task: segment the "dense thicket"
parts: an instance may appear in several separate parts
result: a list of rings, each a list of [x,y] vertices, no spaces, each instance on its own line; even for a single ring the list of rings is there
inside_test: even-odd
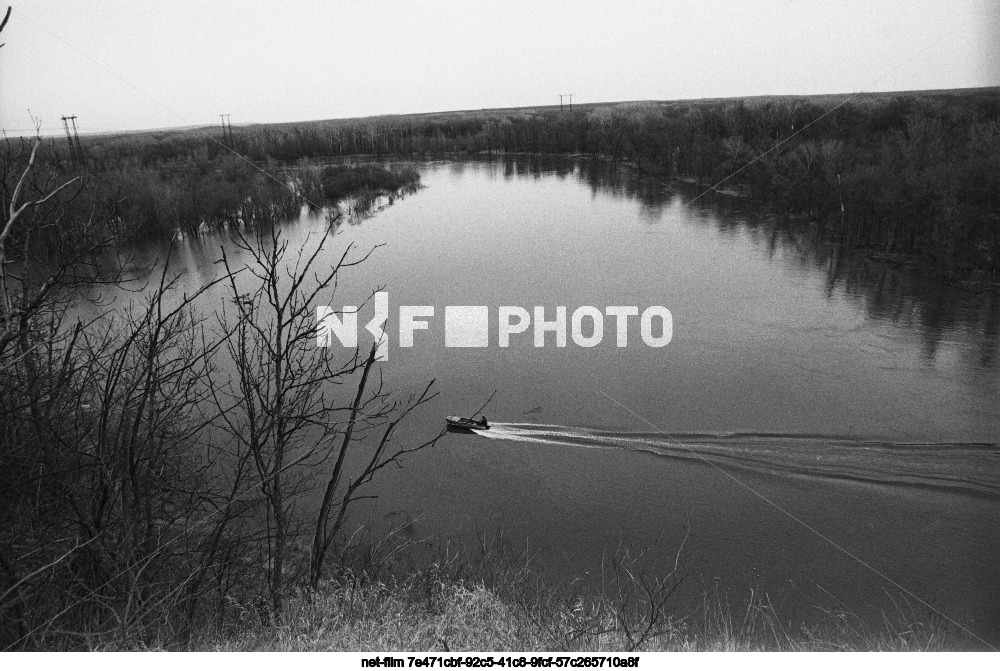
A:
[[[520,152],[569,153],[632,163],[642,170],[692,179],[707,187],[720,183],[789,212],[827,221],[833,235],[855,247],[869,248],[882,257],[918,256],[948,273],[1000,275],[1000,92],[989,90],[931,95],[863,96],[851,100],[794,98],[676,103],[628,103],[591,106],[562,111],[550,108],[383,117],[238,128],[224,142],[256,161],[291,161],[307,157],[371,154],[419,155],[450,151],[489,154]],[[159,168],[223,156],[221,132],[202,132],[183,131],[88,139],[89,160],[97,170],[110,170],[125,160]]]
[[[147,161],[141,150],[134,154],[125,154],[112,161],[88,161],[82,166],[67,159],[58,163],[61,176],[79,176],[88,185],[68,207],[77,218],[95,210],[106,212],[109,231],[122,239],[170,235],[178,231],[189,233],[222,226],[254,225],[256,221],[273,216],[280,219],[293,217],[304,204],[316,208],[334,206],[345,198],[396,192],[419,185],[419,175],[412,169],[389,170],[375,165],[321,165],[306,159],[287,165],[270,164],[260,167],[244,157],[228,151],[210,155],[204,151],[195,151],[164,161]]]
[[[317,587],[326,569],[339,567],[356,540],[346,533],[350,509],[375,474],[405,453],[431,444],[392,434],[408,413],[433,397],[429,386],[410,400],[389,394],[374,373],[375,349],[336,355],[317,347],[316,304],[331,304],[340,272],[366,258],[349,247],[330,261],[323,251],[333,238],[321,233],[292,248],[281,233],[282,215],[275,203],[293,193],[284,187],[268,195],[246,190],[268,184],[240,160],[206,172],[208,184],[227,188],[214,202],[225,202],[239,220],[216,278],[182,292],[169,256],[127,278],[117,251],[129,244],[118,233],[138,200],[134,189],[123,199],[106,197],[107,172],[74,177],[38,142],[0,142],[0,479],[0,650],[91,646],[110,639],[134,648],[165,639],[181,640],[206,623],[229,627],[241,613],[254,612],[263,623],[281,621],[285,597],[297,586]],[[313,516],[296,509],[304,490],[326,483],[323,509]],[[101,302],[101,289],[119,286],[115,303]],[[180,187],[156,174],[150,188],[167,189]],[[363,170],[351,189],[382,174]],[[197,192],[191,211],[208,216]],[[145,178],[138,170],[122,172],[122,181]],[[344,185],[320,174],[337,194]],[[173,202],[154,194],[151,206]]]

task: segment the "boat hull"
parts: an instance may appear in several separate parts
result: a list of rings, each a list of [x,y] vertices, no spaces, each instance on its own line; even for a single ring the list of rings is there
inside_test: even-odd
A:
[[[485,430],[489,428],[489,425],[484,425],[469,418],[454,416],[447,416],[446,419],[449,428],[468,431],[479,430]]]

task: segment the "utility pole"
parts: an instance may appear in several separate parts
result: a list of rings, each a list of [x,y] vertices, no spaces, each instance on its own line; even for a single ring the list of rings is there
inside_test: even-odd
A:
[[[68,117],[65,116],[61,117],[63,123],[67,138],[71,161],[76,162],[75,149],[69,128],[68,121]]]
[[[75,120],[75,116],[70,117],[65,116],[61,117],[64,127],[66,133],[70,157],[71,161],[75,164],[82,163],[82,156],[79,151],[78,146],[74,141],[73,135],[70,130],[69,121],[71,120]]]
[[[563,109],[563,98],[566,97],[562,94],[557,94],[560,99],[560,110],[562,113]]]
[[[572,99],[574,94],[568,94],[569,100],[569,108],[571,112],[572,110]]]
[[[77,127],[75,121],[77,117],[74,115],[69,117],[72,127],[77,149],[77,153],[81,165],[86,167],[86,161],[84,151],[79,136]]]
[[[222,127],[224,140],[229,140],[231,132],[231,125],[230,126],[230,131],[227,133],[227,124],[226,126],[227,118],[231,115],[225,114],[219,114],[222,123]]]

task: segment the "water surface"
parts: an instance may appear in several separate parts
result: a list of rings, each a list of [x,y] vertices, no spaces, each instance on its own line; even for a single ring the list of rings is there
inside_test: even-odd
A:
[[[649,562],[672,565],[675,550],[690,527],[683,565],[699,586],[723,585],[737,602],[752,586],[784,599],[791,619],[809,617],[816,602],[871,613],[900,603],[900,586],[983,637],[1000,638],[1000,535],[1000,411],[997,360],[1000,308],[997,294],[943,284],[918,273],[878,265],[828,242],[807,223],[770,217],[737,198],[699,194],[692,186],[636,176],[623,168],[521,157],[501,162],[427,162],[419,164],[424,188],[364,221],[347,222],[328,232],[323,218],[306,214],[284,231],[295,246],[311,235],[331,234],[330,263],[349,241],[362,251],[381,245],[366,263],[345,273],[332,307],[355,304],[381,286],[390,295],[390,360],[382,366],[391,387],[408,394],[434,377],[441,396],[409,426],[415,437],[432,434],[447,414],[470,414],[497,391],[486,412],[495,425],[489,433],[449,435],[434,449],[410,458],[380,483],[376,518],[410,521],[414,536],[456,536],[501,526],[512,541],[538,551],[547,565],[572,574],[598,570],[604,551],[622,541],[642,548],[654,543]],[[498,306],[545,307],[548,316],[559,306],[666,306],[673,314],[673,341],[663,349],[644,346],[633,317],[629,347],[617,348],[610,318],[601,345],[556,347],[551,333],[542,349],[534,347],[531,331],[513,336],[510,348],[497,347],[496,310]],[[445,348],[444,311],[447,305],[487,305],[492,319],[489,348]],[[417,332],[412,350],[396,346],[398,305],[432,305],[436,311],[429,330]],[[181,248],[193,282],[211,276],[221,237],[187,241]]]

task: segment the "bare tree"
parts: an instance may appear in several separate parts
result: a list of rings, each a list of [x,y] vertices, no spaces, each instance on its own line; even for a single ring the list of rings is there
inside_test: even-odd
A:
[[[8,21],[10,17],[12,9],[9,5],[2,21],[0,21],[0,32],[2,32]],[[0,43],[0,48],[4,47],[4,43]]]
[[[25,272],[16,273],[10,268],[18,261],[22,261],[31,254],[32,233],[59,218],[53,209],[45,210],[45,206],[51,202],[58,206],[57,195],[80,180],[74,177],[57,185],[55,173],[51,166],[41,167],[38,162],[41,139],[37,138],[33,141],[25,166],[19,167],[19,160],[26,149],[23,142],[17,150],[9,139],[0,150],[0,169],[3,179],[0,196],[4,205],[5,221],[0,232],[0,360],[15,339],[26,340],[33,316],[41,311],[47,300],[71,271],[74,263],[83,260],[85,254],[70,259],[60,258],[51,275],[39,282],[32,283]],[[27,230],[17,237],[15,227],[19,222],[28,220],[32,214],[37,215],[33,222],[27,222],[26,227],[36,223],[35,231]],[[20,243],[17,258],[13,258],[12,244]]]
[[[428,440],[408,446],[393,444],[394,432],[399,425],[409,414],[438,395],[430,392],[435,380],[430,381],[419,395],[410,397],[405,404],[398,404],[378,393],[373,395],[374,399],[381,401],[365,419],[368,423],[383,424],[380,437],[374,448],[370,450],[361,469],[350,477],[345,487],[340,490],[346,458],[355,438],[354,427],[359,422],[367,379],[371,368],[376,360],[376,348],[374,344],[365,364],[364,370],[351,410],[350,418],[344,430],[333,468],[327,481],[321,506],[315,524],[310,565],[310,586],[315,590],[321,578],[327,551],[343,528],[350,505],[360,497],[359,489],[373,478],[377,472],[390,464],[398,464],[403,455],[432,446],[445,434],[446,428]],[[330,520],[331,512],[336,509],[337,513],[331,526]]]
[[[228,529],[246,507],[234,504],[245,488],[246,464],[230,461],[223,470],[212,451],[197,452],[215,418],[204,414],[212,386],[213,359],[228,334],[209,340],[191,308],[213,284],[178,298],[166,262],[146,301],[119,306],[86,320],[79,306],[89,290],[122,282],[123,275],[106,214],[79,198],[84,184],[79,178],[61,178],[59,165],[37,138],[30,143],[7,140],[0,145],[0,203],[4,211],[0,236],[0,556],[0,647],[40,647],[54,629],[65,640],[115,630],[123,637],[163,622],[162,614],[183,603],[192,618],[206,577],[230,571],[219,559],[237,538]]]
[[[245,266],[235,269],[228,253],[222,255],[235,309],[233,334],[225,346],[235,370],[230,392],[218,395],[219,407],[232,407],[222,417],[239,455],[248,455],[256,471],[267,510],[267,570],[271,611],[280,618],[285,583],[287,552],[294,531],[291,510],[302,481],[295,467],[320,461],[323,442],[330,432],[330,415],[338,409],[331,392],[360,366],[356,352],[346,361],[334,363],[325,351],[315,347],[316,326],[313,311],[317,298],[333,289],[339,271],[361,261],[347,261],[348,248],[334,266],[320,275],[315,271],[325,244],[321,238],[309,254],[301,249],[291,270],[285,276],[289,253],[287,241],[273,222],[247,235],[237,232],[235,243],[239,253],[247,258]],[[250,284],[249,291],[241,289],[240,280]],[[220,317],[224,327],[230,315]]]
[[[437,438],[397,448],[394,433],[406,416],[433,398],[431,383],[405,403],[392,400],[375,365],[374,349],[366,360],[356,350],[337,361],[315,346],[314,305],[335,289],[339,272],[368,258],[348,259],[349,247],[331,267],[322,269],[325,237],[294,258],[276,226],[283,213],[277,201],[241,202],[239,219],[235,253],[223,251],[221,276],[185,294],[167,253],[156,277],[125,278],[111,204],[89,190],[99,177],[74,177],[38,137],[0,142],[0,600],[0,649],[85,645],[110,638],[126,645],[144,643],[162,632],[191,632],[198,617],[216,614],[222,624],[233,592],[244,601],[266,575],[270,613],[279,618],[292,571],[317,584],[328,550],[346,523],[348,509],[377,472],[407,453],[433,444]],[[311,475],[327,472],[321,513],[307,524],[295,508]],[[233,301],[210,329],[194,307],[225,289]],[[293,567],[291,543],[302,528],[312,532],[314,550]],[[89,295],[103,286],[116,286],[118,302],[88,312]],[[340,394],[356,372],[362,372],[356,393]],[[361,470],[354,469],[348,451],[364,456]],[[267,568],[247,560],[259,549]]]
[[[188,600],[190,613],[201,593],[197,588],[216,558],[229,524],[240,510],[230,505],[236,497],[218,485],[219,463],[210,450],[198,451],[214,418],[206,413],[213,374],[213,358],[222,341],[208,341],[191,307],[212,285],[176,299],[165,265],[158,283],[144,300],[84,325],[77,321],[66,338],[50,338],[5,371],[2,458],[15,480],[3,483],[4,504],[12,516],[1,541],[14,552],[4,567],[17,576],[16,590],[0,595],[0,611],[11,609],[19,631],[15,648],[42,642],[53,627],[65,638],[115,630],[122,640],[165,623],[174,606]],[[226,482],[241,483],[246,469],[237,464]]]
[[[327,238],[311,236],[294,257],[276,225],[265,225],[246,235],[237,232],[235,242],[238,254],[247,260],[238,268],[228,252],[222,254],[235,314],[222,316],[221,322],[234,321],[233,335],[225,344],[235,372],[231,390],[218,396],[219,407],[231,406],[223,421],[238,451],[253,463],[267,510],[268,582],[271,615],[280,619],[289,569],[289,546],[299,530],[292,513],[296,501],[310,481],[308,474],[318,472],[323,464],[330,464],[322,501],[313,526],[312,549],[308,561],[309,585],[317,586],[330,545],[344,527],[350,505],[363,496],[359,490],[388,464],[397,464],[403,455],[433,445],[444,433],[403,447],[394,442],[395,430],[406,417],[433,398],[432,380],[421,393],[403,403],[386,390],[382,376],[376,372],[376,345],[364,359],[357,349],[341,361],[315,345],[319,326],[314,311],[317,304],[329,304],[341,271],[363,262],[371,252],[350,260],[350,245],[323,270]],[[362,373],[351,402],[347,405],[337,392],[358,372]],[[347,454],[371,438],[371,444],[358,453],[364,464],[352,471]]]

